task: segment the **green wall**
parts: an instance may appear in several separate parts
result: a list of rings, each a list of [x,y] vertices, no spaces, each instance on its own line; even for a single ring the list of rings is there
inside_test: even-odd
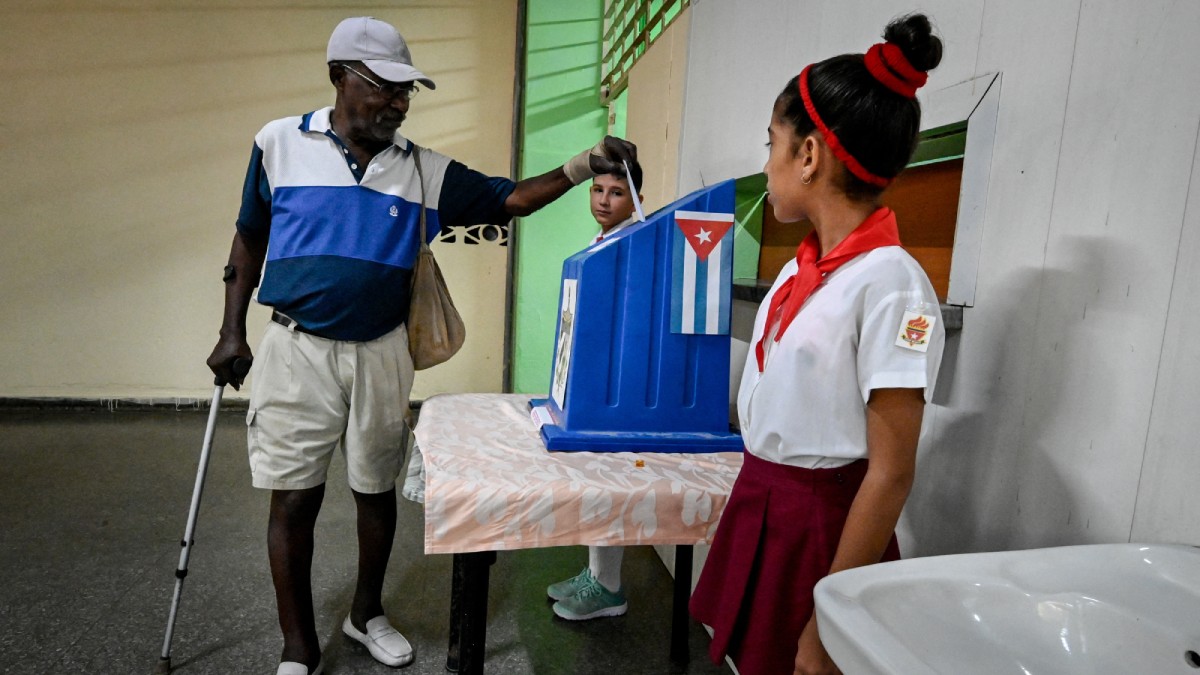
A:
[[[524,131],[520,178],[538,175],[558,167],[571,156],[595,144],[607,131],[607,110],[599,104],[600,46],[603,7],[601,0],[527,0],[527,15],[525,104],[523,114]],[[586,246],[598,228],[589,213],[587,187],[583,184],[535,214],[520,220],[517,236],[513,318],[512,391],[522,393],[544,393],[548,391],[562,264],[565,258]]]

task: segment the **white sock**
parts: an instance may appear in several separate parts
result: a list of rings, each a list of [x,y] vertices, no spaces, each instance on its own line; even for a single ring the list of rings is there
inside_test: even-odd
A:
[[[621,588],[620,574],[624,547],[618,546],[589,546],[589,568],[593,577],[610,592],[617,592]]]
[[[412,433],[406,432],[406,440],[412,439],[411,447],[412,451],[409,460],[405,477],[401,491],[401,495],[405,498],[416,503],[424,504],[424,498],[426,478],[423,458],[423,454]]]

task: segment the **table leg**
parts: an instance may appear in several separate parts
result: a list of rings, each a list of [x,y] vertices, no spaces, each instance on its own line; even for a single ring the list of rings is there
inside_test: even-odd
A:
[[[446,663],[446,670],[452,672],[458,672],[460,661],[460,630],[462,611],[462,580],[464,572],[463,558],[462,554],[454,554],[452,558],[453,562],[452,569],[452,583],[450,603],[449,642]]]
[[[673,668],[680,671],[685,670],[690,660],[690,647],[689,642],[690,620],[688,608],[692,583],[693,547],[689,545],[677,545],[675,553],[675,572],[673,596],[670,660]]]
[[[450,640],[446,666],[447,670],[468,675],[482,675],[485,655],[486,625],[490,567],[496,561],[496,553],[491,551],[455,554],[452,586]]]

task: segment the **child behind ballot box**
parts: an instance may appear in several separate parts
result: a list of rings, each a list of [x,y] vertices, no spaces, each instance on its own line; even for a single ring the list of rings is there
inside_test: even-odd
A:
[[[555,614],[567,620],[583,620],[624,614],[629,606],[621,584],[620,575],[624,548],[619,546],[589,546],[589,564],[575,577],[550,585],[546,594],[555,601],[552,608]],[[643,172],[640,164],[635,161],[629,167],[634,184],[630,186],[622,168],[617,173],[596,175],[593,179],[590,191],[590,209],[601,230],[592,241],[593,245],[613,236],[636,221],[633,193],[637,191],[639,202]]]

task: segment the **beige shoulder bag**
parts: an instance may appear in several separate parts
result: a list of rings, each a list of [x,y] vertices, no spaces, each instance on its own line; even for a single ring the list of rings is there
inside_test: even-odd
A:
[[[409,350],[416,370],[426,369],[448,360],[462,347],[465,339],[465,326],[454,304],[433,254],[427,243],[425,204],[425,189],[419,153],[421,148],[412,143],[411,150],[416,166],[421,187],[420,232],[419,249],[413,269],[407,328]]]

